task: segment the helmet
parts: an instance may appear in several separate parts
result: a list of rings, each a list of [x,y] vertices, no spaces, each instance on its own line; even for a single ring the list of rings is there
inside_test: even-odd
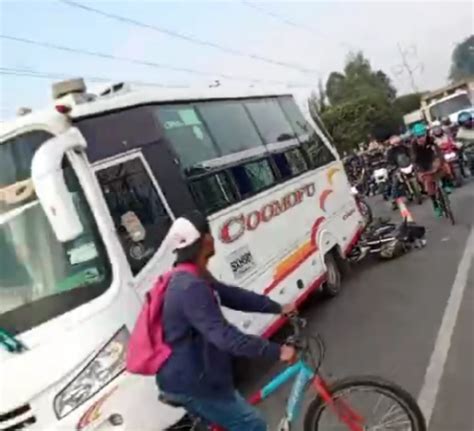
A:
[[[393,146],[399,145],[402,141],[402,139],[397,135],[392,135],[389,140],[389,144]]]
[[[472,115],[471,113],[467,111],[462,111],[464,112],[459,113],[457,120],[459,125],[461,126],[465,126],[470,125],[468,124],[472,122]]]
[[[421,137],[426,135],[427,128],[425,124],[423,123],[418,123],[414,125],[412,129],[412,132],[415,137]]]
[[[447,117],[442,120],[442,125],[446,127],[448,127],[452,126],[452,123],[449,117]]]
[[[439,138],[443,136],[444,134],[444,132],[441,126],[439,125],[432,127],[431,132],[432,136]]]

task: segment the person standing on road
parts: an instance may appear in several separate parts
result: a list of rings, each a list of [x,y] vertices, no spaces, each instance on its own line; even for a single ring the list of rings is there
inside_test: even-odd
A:
[[[387,167],[389,174],[389,183],[387,186],[387,198],[392,198],[392,206],[396,209],[396,199],[402,196],[402,184],[397,171],[401,168],[405,168],[411,164],[411,156],[410,149],[405,145],[400,136],[392,136],[389,140],[390,147],[386,153]]]
[[[264,420],[256,409],[247,403],[234,387],[232,367],[232,356],[265,357],[277,360],[292,361],[296,354],[294,347],[274,343],[257,336],[245,334],[227,321],[222,312],[220,305],[237,310],[257,313],[288,314],[295,311],[294,305],[282,306],[269,298],[237,287],[224,285],[212,277],[207,268],[209,260],[215,254],[214,243],[206,217],[197,211],[186,217],[178,218],[173,224],[168,235],[176,254],[176,264],[186,263],[196,265],[198,276],[185,272],[178,272],[173,276],[165,293],[162,320],[165,341],[172,347],[172,354],[156,376],[157,385],[168,401],[181,405],[191,414],[231,431],[265,431],[267,427]]]
[[[449,183],[452,176],[449,166],[444,160],[443,154],[438,146],[430,135],[425,125],[421,124],[417,124],[413,131],[415,138],[414,143],[412,147],[413,151],[413,158],[426,192],[431,198],[436,216],[441,217],[442,213],[441,209],[435,195],[436,189],[436,179],[439,174],[445,181],[445,189],[449,194],[451,191],[451,186],[446,183],[449,179]]]

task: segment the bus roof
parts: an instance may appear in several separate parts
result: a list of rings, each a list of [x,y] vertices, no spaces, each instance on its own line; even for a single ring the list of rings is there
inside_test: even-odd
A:
[[[75,106],[71,114],[72,118],[77,118],[92,115],[97,115],[98,113],[123,109],[130,107],[155,103],[178,102],[205,100],[234,99],[252,97],[292,95],[293,93],[289,88],[236,87],[219,86],[220,87],[194,88],[167,88],[159,89],[155,88],[149,89],[141,88],[121,91],[105,96],[100,97],[93,102]]]
[[[103,96],[97,96],[95,100],[82,103],[74,103],[72,98],[68,95],[50,104],[47,108],[18,117],[0,124],[0,135],[2,139],[34,123],[43,124],[58,118],[58,114],[53,106],[63,104],[70,105],[72,109],[69,115],[72,119],[98,115],[102,113],[124,109],[136,106],[157,103],[194,101],[203,100],[235,99],[253,97],[293,95],[298,99],[297,93],[305,93],[305,97],[309,97],[310,89],[298,87],[293,88],[287,87],[265,87],[259,86],[245,87],[221,85],[216,87],[188,88],[133,87],[123,83],[120,90]]]

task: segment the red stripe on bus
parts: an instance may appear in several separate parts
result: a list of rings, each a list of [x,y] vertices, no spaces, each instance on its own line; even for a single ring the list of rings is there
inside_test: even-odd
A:
[[[313,281],[313,283],[304,291],[302,295],[297,298],[296,303],[299,307],[308,297],[310,295],[315,291],[319,289],[322,284],[326,279],[326,274],[323,274]],[[275,334],[283,326],[284,326],[287,321],[287,317],[281,316],[266,328],[262,335],[263,338],[268,338]]]
[[[290,267],[284,272],[279,276],[276,278],[265,288],[264,293],[266,295],[268,294],[275,288],[286,278],[300,266],[313,254],[317,251],[317,248],[312,248],[314,249],[309,250],[302,258],[301,260],[296,263],[296,264]]]
[[[303,294],[298,297],[296,301],[297,306],[299,306],[315,291],[323,284],[326,279],[326,272],[315,280],[313,282],[303,293]],[[285,316],[281,316],[267,327],[263,333],[261,337],[269,338],[277,332],[287,323],[287,319]],[[355,246],[359,240],[363,232],[363,228],[358,228],[355,234],[349,244],[345,247],[344,255],[347,255],[351,250]],[[277,283],[271,288],[273,289],[279,283]],[[268,286],[265,291],[265,293],[268,289]],[[280,283],[283,280],[279,280]],[[296,266],[293,270],[297,268]],[[273,283],[269,287],[273,285]]]

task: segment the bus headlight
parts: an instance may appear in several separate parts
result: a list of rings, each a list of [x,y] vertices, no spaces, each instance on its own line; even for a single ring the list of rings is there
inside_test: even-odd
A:
[[[123,326],[114,336],[94,357],[85,367],[54,399],[54,409],[58,418],[62,418],[71,412],[93,396],[102,388],[124,371],[125,367],[126,350],[130,333]]]

